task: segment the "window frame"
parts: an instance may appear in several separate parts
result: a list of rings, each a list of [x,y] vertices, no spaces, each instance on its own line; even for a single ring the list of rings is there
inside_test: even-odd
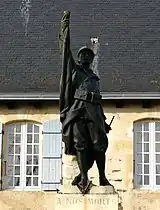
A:
[[[6,166],[6,170],[7,172],[8,158],[8,147],[9,143],[8,136],[8,127],[16,124],[20,124],[21,128],[21,141],[20,145],[21,149],[20,156],[20,180],[21,178],[20,186],[14,186],[12,187],[7,185],[8,181],[8,176],[6,173],[5,180],[5,186],[3,187],[5,190],[20,191],[41,191],[42,170],[42,124],[38,123],[39,122],[25,121],[18,121],[20,122],[16,122],[10,123],[5,125],[5,143],[4,141],[5,147],[5,158],[7,162]],[[39,162],[38,167],[39,165],[38,182],[38,186],[25,186],[26,174],[26,169],[27,163],[26,165],[27,151],[27,125],[30,124],[37,125],[39,128],[39,151],[38,156],[39,154]],[[18,132],[15,132],[15,127],[14,130],[13,134],[15,135]],[[32,136],[34,134],[33,130],[32,132]],[[15,152],[13,155],[15,156]],[[15,176],[14,174],[13,179]],[[15,165],[14,163],[13,166]],[[33,156],[33,153],[32,154]]]
[[[156,177],[157,175],[160,176],[160,174],[156,174],[156,165],[160,165],[160,163],[156,163],[156,153],[157,155],[156,148],[156,140],[155,138],[156,132],[160,133],[160,131],[156,131],[155,126],[157,121],[158,122],[160,123],[160,120],[144,120],[142,121],[138,121],[134,122],[133,127],[134,153],[134,169],[133,173],[134,179],[134,188],[136,189],[138,188],[143,189],[156,190],[160,190],[160,183],[158,186],[156,183]],[[144,185],[144,182],[142,182],[142,185],[139,185],[137,179],[138,181],[137,166],[138,162],[137,153],[137,143],[138,141],[135,136],[136,132],[141,132],[142,134],[146,132],[148,132],[143,130],[143,126],[145,122],[149,123],[149,131],[148,129],[149,135],[149,150],[148,155],[149,153],[149,164],[148,162],[149,168],[149,185]],[[144,161],[144,155],[145,153],[143,147],[144,149],[144,135],[142,135],[142,153],[141,151],[142,157],[142,163],[141,161],[142,167],[142,172],[141,174],[144,180],[144,174],[145,176],[143,169],[145,164]],[[136,130],[135,126],[139,124],[141,124],[142,128],[141,131],[136,131]],[[157,142],[160,144],[160,141]],[[159,153],[160,155],[160,152]]]

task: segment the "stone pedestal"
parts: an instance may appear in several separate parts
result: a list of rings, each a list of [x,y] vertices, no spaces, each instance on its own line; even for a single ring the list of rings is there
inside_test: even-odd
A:
[[[105,187],[97,186],[92,186],[92,187],[88,194],[84,195],[82,195],[77,187],[69,186],[62,186],[60,191],[61,192],[56,195],[56,201],[55,210],[107,210],[118,210],[118,194],[117,194],[112,186],[103,186]]]
[[[92,185],[92,186],[89,192],[87,193],[90,194],[102,194],[100,195],[105,194],[103,195],[110,194],[114,194],[116,193],[114,187],[112,186],[100,186]],[[60,192],[62,194],[81,194],[80,190],[78,189],[79,188],[71,185],[61,185],[59,193]]]

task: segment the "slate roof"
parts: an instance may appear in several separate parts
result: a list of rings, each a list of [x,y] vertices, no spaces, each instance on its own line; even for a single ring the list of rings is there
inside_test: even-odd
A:
[[[58,36],[60,20],[63,10],[71,10],[71,23],[72,47],[74,56],[79,48],[88,42],[90,37],[99,37],[100,41],[100,50],[99,52],[100,58],[98,67],[101,80],[101,91],[105,93],[153,93],[160,92],[160,1],[156,0],[107,0],[78,0],[74,1],[68,0],[1,0],[0,5],[0,93],[8,94],[12,93],[16,94],[25,93],[30,94],[34,93],[47,94],[59,93],[60,63],[60,54],[58,48]]]

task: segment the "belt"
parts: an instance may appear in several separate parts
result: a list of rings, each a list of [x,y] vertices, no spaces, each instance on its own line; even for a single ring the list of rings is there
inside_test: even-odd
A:
[[[92,103],[100,103],[101,101],[102,96],[99,94],[92,92],[88,92],[85,94],[75,94],[75,97],[73,98],[86,101]]]

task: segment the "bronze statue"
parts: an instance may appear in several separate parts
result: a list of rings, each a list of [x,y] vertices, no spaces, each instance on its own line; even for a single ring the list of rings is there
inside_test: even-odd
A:
[[[103,109],[101,103],[101,97],[99,87],[99,77],[90,69],[90,65],[93,61],[94,57],[94,52],[89,48],[85,46],[81,48],[78,52],[78,62],[76,63],[73,58],[70,47],[70,29],[69,25],[70,17],[70,12],[65,10],[61,22],[61,27],[59,37],[60,46],[60,50],[62,54],[62,68],[60,84],[60,120],[62,124],[62,139],[65,144],[65,154],[76,155],[78,164],[80,170],[80,174],[76,176],[71,185],[77,185],[83,194],[87,193],[89,187],[91,183],[88,178],[88,171],[93,165],[94,161],[96,161],[97,166],[99,173],[99,183],[101,186],[110,185],[110,184],[105,175],[105,153],[108,147],[108,141],[107,134],[111,129],[110,125],[105,122],[106,118],[104,114]]]

